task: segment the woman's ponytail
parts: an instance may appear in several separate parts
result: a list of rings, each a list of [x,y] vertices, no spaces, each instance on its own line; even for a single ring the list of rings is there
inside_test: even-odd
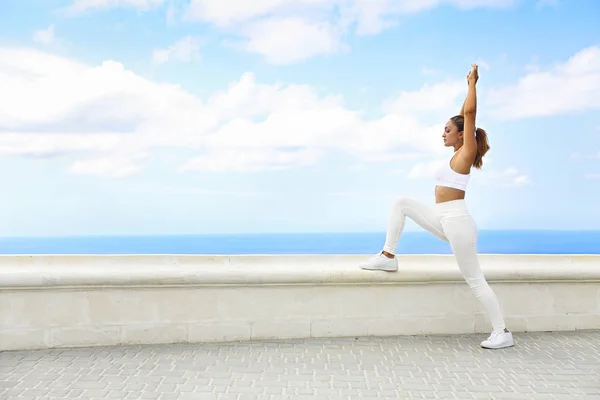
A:
[[[483,164],[483,158],[485,154],[489,151],[490,147],[488,143],[487,134],[485,130],[481,128],[476,128],[476,132],[477,152],[473,164],[474,168],[480,169]]]

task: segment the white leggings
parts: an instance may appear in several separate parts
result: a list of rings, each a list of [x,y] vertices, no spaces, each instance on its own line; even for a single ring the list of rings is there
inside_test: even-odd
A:
[[[505,330],[505,324],[496,295],[489,286],[480,267],[476,247],[478,232],[476,224],[468,211],[464,200],[459,200],[437,203],[431,208],[412,199],[403,197],[395,201],[389,219],[386,240],[383,250],[395,256],[398,243],[405,225],[405,220],[407,216],[420,226],[440,239],[450,243],[460,269],[465,280],[477,298],[483,305],[492,321],[493,329],[499,332]]]

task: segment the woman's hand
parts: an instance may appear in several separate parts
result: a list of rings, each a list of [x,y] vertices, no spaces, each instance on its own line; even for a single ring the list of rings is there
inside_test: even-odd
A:
[[[474,85],[477,83],[478,77],[478,68],[477,64],[472,64],[471,67],[472,67],[471,71],[467,74],[467,80],[469,85]]]

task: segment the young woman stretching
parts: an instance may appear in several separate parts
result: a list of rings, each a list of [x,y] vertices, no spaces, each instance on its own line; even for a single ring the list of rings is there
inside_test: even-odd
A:
[[[450,243],[460,269],[468,285],[485,308],[493,326],[493,331],[489,337],[481,343],[482,347],[495,349],[514,346],[512,333],[507,329],[495,294],[489,286],[480,267],[476,246],[478,234],[477,226],[467,209],[464,198],[472,166],[479,169],[482,165],[482,158],[489,149],[486,132],[482,129],[475,126],[476,114],[476,83],[478,79],[478,65],[472,65],[472,69],[467,76],[468,86],[468,93],[459,115],[453,117],[447,122],[442,136],[445,146],[454,148],[454,156],[438,170],[435,177],[437,183],[435,190],[436,204],[430,208],[410,198],[401,198],[395,201],[389,219],[386,240],[383,251],[370,259],[359,267],[369,270],[398,271],[398,262],[395,256],[397,246],[405,224],[405,218],[409,217],[423,228],[442,240]]]

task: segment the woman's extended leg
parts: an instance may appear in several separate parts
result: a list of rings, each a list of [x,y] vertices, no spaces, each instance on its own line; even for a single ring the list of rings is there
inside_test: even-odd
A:
[[[464,278],[476,297],[484,307],[492,323],[493,331],[489,338],[481,343],[484,348],[499,348],[513,346],[513,340],[512,335],[506,328],[497,297],[486,280],[479,263],[476,246],[478,233],[476,223],[470,215],[462,215],[454,217],[440,219],[444,231],[449,241],[460,269]]]
[[[398,269],[397,260],[395,256],[398,243],[403,232],[407,216],[424,229],[444,241],[448,241],[445,235],[440,221],[434,210],[419,202],[411,198],[401,197],[394,202],[389,218],[385,243],[383,251],[359,266],[363,269],[374,270],[396,271]]]

